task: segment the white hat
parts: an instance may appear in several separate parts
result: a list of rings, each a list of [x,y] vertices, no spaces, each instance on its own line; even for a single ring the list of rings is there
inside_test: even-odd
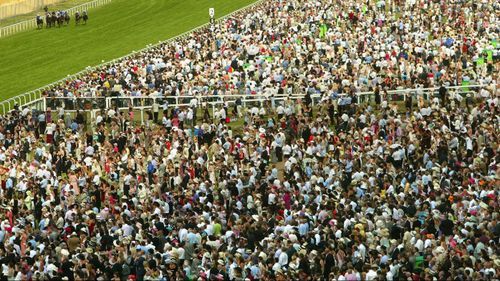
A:
[[[262,251],[259,255],[259,257],[265,260],[267,259],[267,254],[266,254],[263,252]]]

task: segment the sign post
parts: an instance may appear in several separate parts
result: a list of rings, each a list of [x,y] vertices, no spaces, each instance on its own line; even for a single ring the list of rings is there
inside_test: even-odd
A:
[[[209,8],[210,24],[213,25],[214,25],[215,21],[215,17],[214,19],[215,13],[215,9],[213,8]]]

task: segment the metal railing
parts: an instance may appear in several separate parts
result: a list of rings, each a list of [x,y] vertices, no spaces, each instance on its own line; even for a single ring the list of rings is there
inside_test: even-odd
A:
[[[107,97],[49,97],[42,95],[42,92],[32,93],[32,96],[17,96],[0,103],[0,109],[3,114],[12,111],[16,105],[44,111],[48,108],[52,108],[63,107],[66,111],[70,112],[78,110],[103,110],[111,108],[117,108],[121,110],[132,107],[136,110],[142,110],[151,108],[155,101],[161,103],[168,102],[169,106],[181,107],[190,105],[191,99],[196,98],[199,104],[206,103],[214,107],[226,102],[230,104],[236,102],[237,98],[241,100],[243,106],[249,103],[268,101],[274,100],[279,101],[287,99],[299,99],[304,98],[305,94],[297,91],[293,94],[271,95],[264,94],[246,95],[209,95],[153,96],[129,96]],[[420,88],[391,90],[387,91],[387,99],[403,101],[410,95],[413,97],[422,97],[426,100],[432,99],[439,91],[438,87],[432,88]],[[480,89],[488,89],[495,97],[496,93],[496,83],[491,84],[483,85],[451,86],[447,87],[447,91],[452,91],[460,95],[464,95],[472,93],[474,97],[479,97]],[[374,92],[360,92],[353,95],[357,98],[357,103],[368,103],[374,100]],[[323,97],[321,94],[312,94],[313,103]],[[345,97],[347,94],[340,94],[339,98]]]
[[[140,50],[98,65],[93,67],[89,67],[77,73],[68,76],[52,83],[6,100],[0,103],[0,109],[4,109],[0,113],[10,112],[13,108],[13,104],[25,105],[25,104],[38,106],[42,101],[40,100],[44,91],[51,89],[68,81],[73,81],[96,70],[96,69],[111,65],[120,61],[128,59],[138,54],[149,51],[162,45],[169,44],[175,41],[185,38],[191,34],[199,31],[209,26],[209,22],[193,29],[171,38],[154,44],[151,44]],[[242,11],[252,8],[264,2],[266,0],[259,0],[253,3],[232,12],[216,20],[216,23],[219,23]],[[111,0],[98,0],[101,1],[113,1]]]
[[[37,23],[35,18],[21,22],[1,28],[0,29],[0,38],[8,36],[27,30],[37,28]],[[69,15],[73,17],[76,12],[80,12],[110,3],[113,0],[93,0],[95,1],[88,2],[65,10]],[[43,15],[44,23],[46,23],[46,19]]]
[[[234,105],[238,99],[243,107],[255,106],[260,107],[263,102],[270,102],[273,108],[277,103],[288,99],[295,100],[301,99],[305,97],[304,93],[297,94],[292,94],[270,95],[266,94],[244,95],[197,95],[175,96],[130,96],[108,97],[44,97],[29,105],[30,108],[38,110],[45,111],[49,108],[54,109],[62,107],[67,112],[74,112],[78,110],[86,111],[90,111],[93,118],[97,111],[104,111],[111,108],[121,110],[126,110],[130,108],[136,111],[140,111],[141,122],[144,122],[144,114],[146,110],[151,110],[155,103],[160,107],[166,103],[170,107],[192,106],[192,98],[197,100],[196,107],[204,105],[212,108],[213,113],[218,106],[225,104]],[[428,101],[438,94],[440,88],[437,87],[433,88],[422,88],[395,90],[387,91],[387,99],[391,99],[394,101],[405,101],[408,96],[417,97],[421,97]],[[496,93],[496,84],[491,84],[487,85],[479,85],[453,86],[447,87],[448,91],[452,91],[460,95],[466,95],[472,93],[474,97],[480,97],[480,90],[486,88],[495,95]],[[359,92],[350,97],[356,98],[356,103],[363,104],[374,102],[374,92]],[[313,105],[319,103],[324,96],[319,94],[311,94]],[[340,94],[339,99],[345,98],[347,94]],[[0,104],[0,109],[6,110],[3,104]]]

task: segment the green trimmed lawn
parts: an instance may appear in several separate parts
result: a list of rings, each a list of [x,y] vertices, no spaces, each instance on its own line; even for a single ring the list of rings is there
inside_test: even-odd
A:
[[[221,17],[233,11],[257,1],[254,0],[113,0],[113,2],[89,11],[89,22],[85,25],[75,26],[73,16],[70,25],[64,27],[22,32],[11,36],[0,39],[0,101],[46,85],[82,70],[88,66],[98,65],[103,61],[108,61],[125,55],[159,41],[168,39],[205,23],[209,21],[208,8],[215,7],[216,17]]]

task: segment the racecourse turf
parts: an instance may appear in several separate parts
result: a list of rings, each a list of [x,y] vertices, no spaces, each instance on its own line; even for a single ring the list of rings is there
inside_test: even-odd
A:
[[[175,36],[209,21],[208,8],[215,7],[216,17],[221,17],[233,11],[257,1],[255,0],[114,0],[110,4],[90,10],[89,15],[89,22],[85,25],[76,26],[72,15],[71,24],[60,28],[55,28],[22,32],[5,38],[0,38],[0,101],[46,85],[82,70],[88,66],[92,66],[120,57],[158,42]]]

